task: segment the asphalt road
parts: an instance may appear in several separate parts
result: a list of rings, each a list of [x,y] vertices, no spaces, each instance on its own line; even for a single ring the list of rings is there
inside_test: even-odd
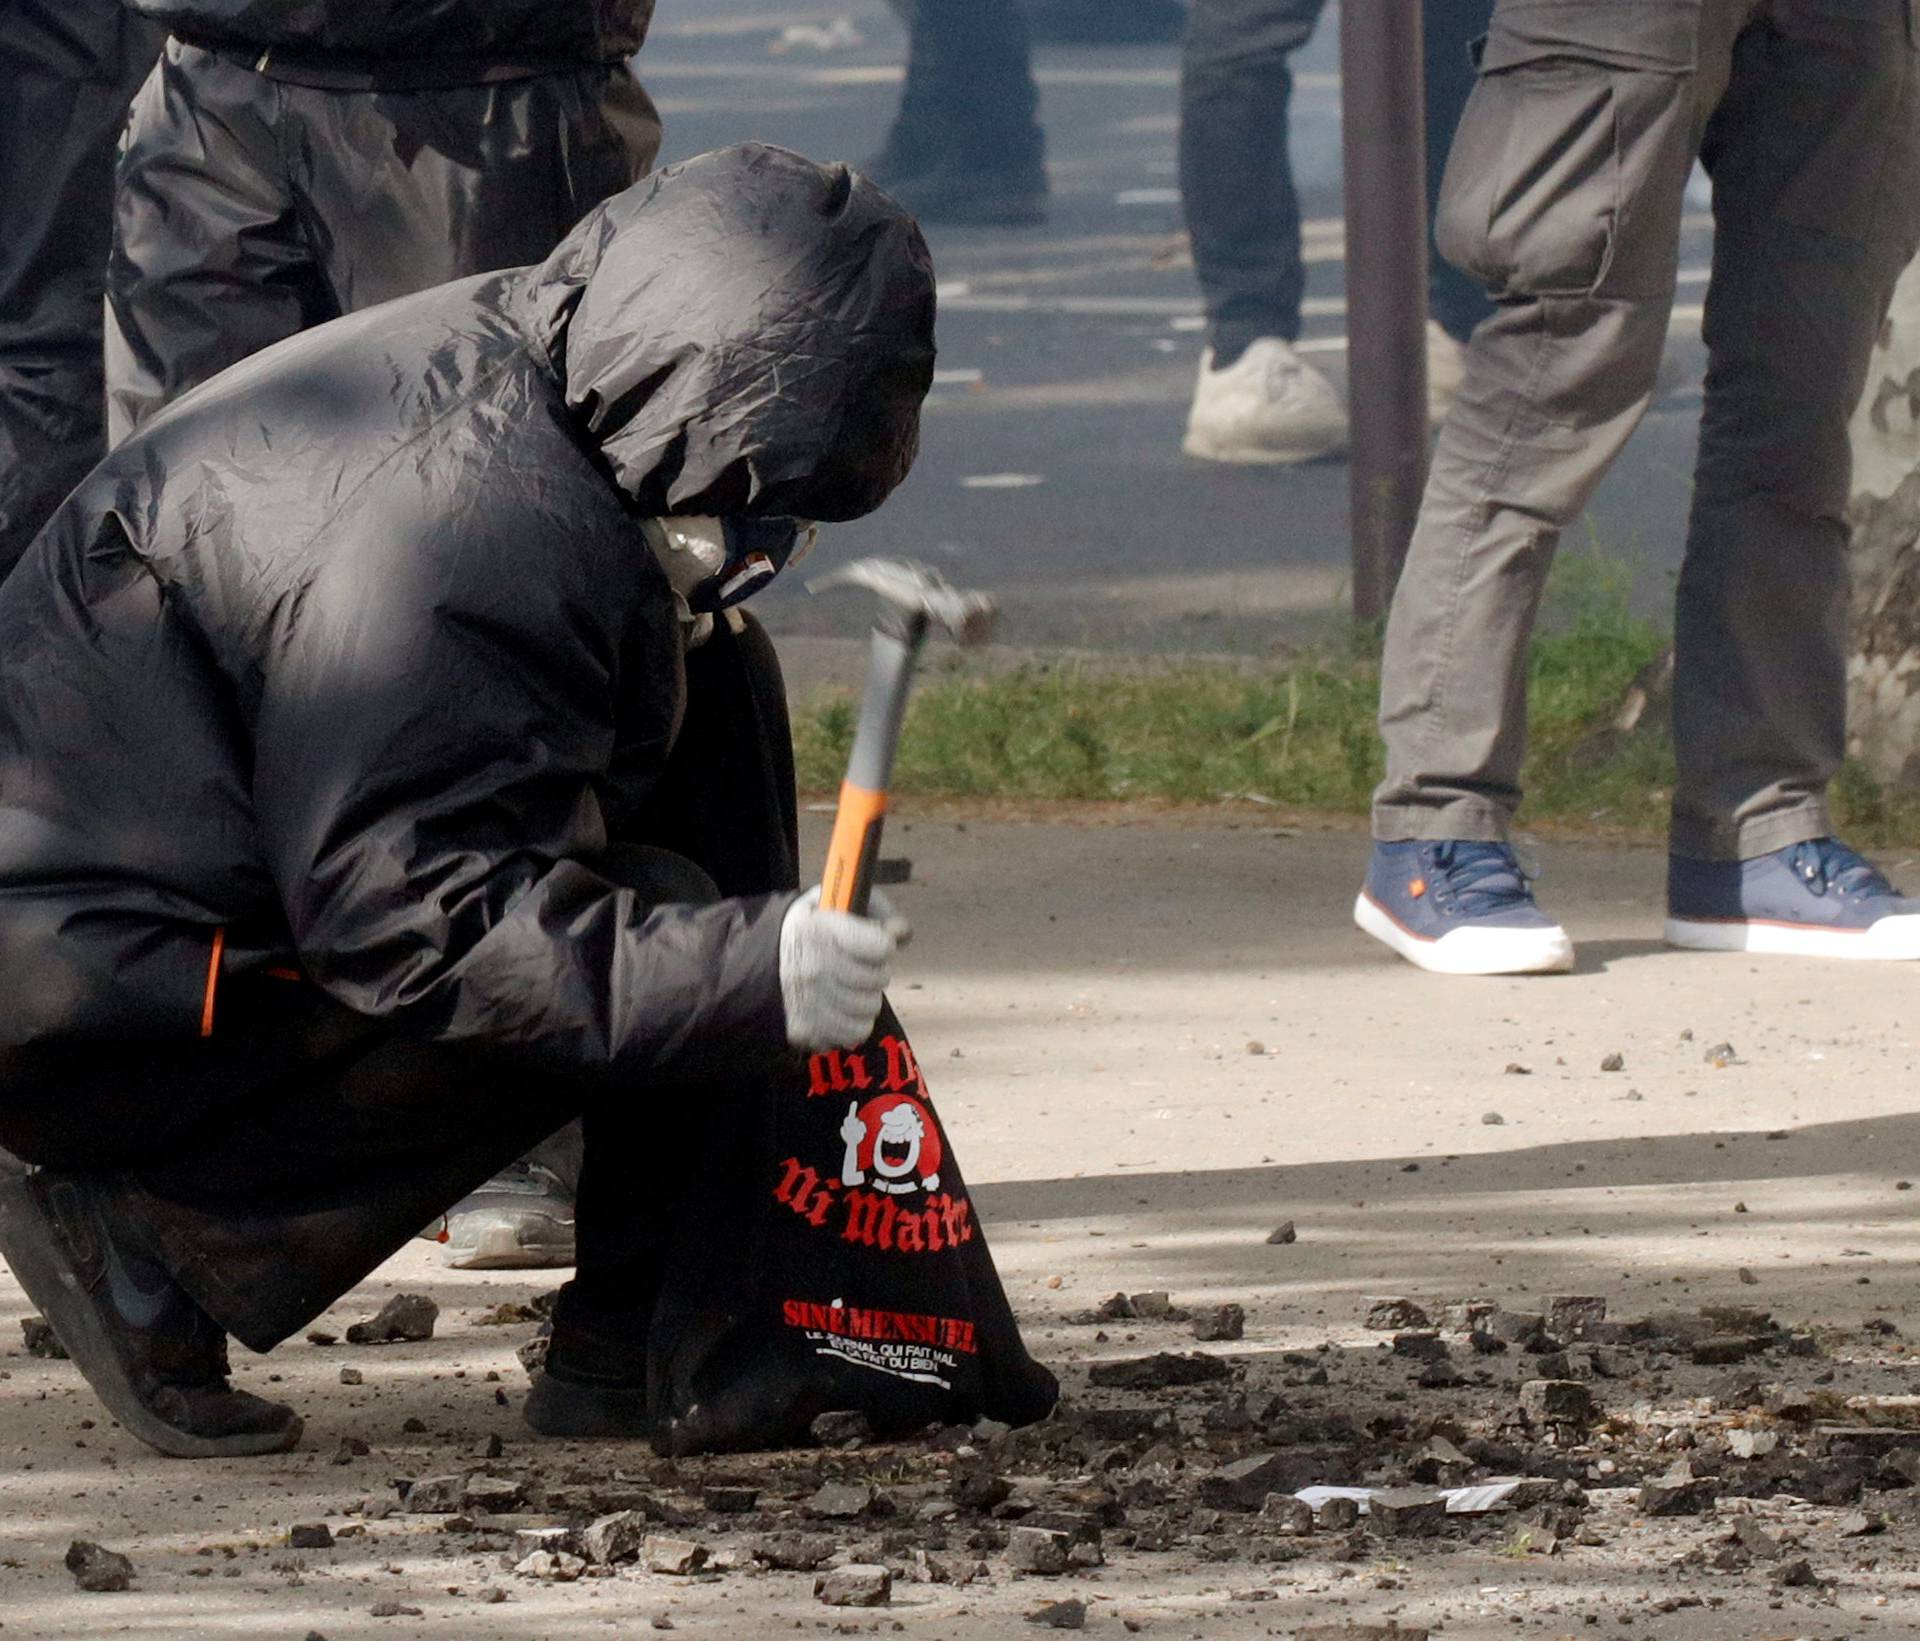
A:
[[[1044,228],[930,231],[941,283],[940,373],[925,416],[923,456],[909,480],[879,515],[829,532],[821,560],[875,552],[912,553],[1003,595],[1010,642],[1187,652],[1258,652],[1339,619],[1347,588],[1346,466],[1338,461],[1282,470],[1229,469],[1183,457],[1178,446],[1203,337],[1175,185],[1178,48],[1042,48],[1037,58],[1054,205]],[[797,5],[774,0],[665,1],[639,68],[665,115],[667,161],[751,137],[855,164],[878,148],[898,97],[905,38],[882,0]],[[1659,402],[1568,545],[1612,554],[1633,566],[1637,601],[1650,610],[1667,603],[1684,525],[1703,360],[1697,326],[1710,233],[1698,213],[1689,226],[1674,337]],[[1333,7],[1301,58],[1292,138],[1310,262],[1305,349],[1344,386],[1337,17]],[[856,601],[817,604],[786,584],[756,605],[779,634],[854,635],[865,620]]]

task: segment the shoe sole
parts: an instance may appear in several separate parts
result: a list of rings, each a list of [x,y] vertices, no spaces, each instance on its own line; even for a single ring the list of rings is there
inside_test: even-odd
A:
[[[220,1437],[195,1437],[164,1422],[145,1405],[127,1374],[114,1341],[75,1270],[60,1254],[65,1239],[35,1198],[30,1177],[20,1176],[0,1181],[0,1253],[21,1288],[40,1311],[101,1402],[126,1431],[163,1455],[187,1459],[249,1457],[285,1451],[297,1444],[304,1430],[297,1415],[281,1431]]]
[[[572,1235],[558,1235],[543,1239],[523,1240],[521,1227],[502,1223],[483,1227],[471,1241],[450,1242],[444,1245],[443,1263],[450,1268],[466,1270],[510,1270],[568,1268],[576,1262],[576,1242]]]
[[[1780,922],[1669,918],[1664,923],[1664,940],[1669,946],[1688,950],[1810,957],[1847,960],[1920,961],[1920,916],[1891,916],[1861,930],[1820,929]]]
[[[647,1412],[645,1392],[638,1390],[618,1390],[591,1388],[562,1381],[543,1371],[538,1375],[523,1407],[523,1421],[539,1435],[557,1439],[648,1439],[654,1434],[654,1425]]]
[[[1461,928],[1437,939],[1422,938],[1407,930],[1363,891],[1356,900],[1353,915],[1356,926],[1418,967],[1433,973],[1485,976],[1568,972],[1573,968],[1574,947],[1563,929],[1527,930]]]
[[[1267,466],[1299,465],[1345,455],[1349,443],[1344,435],[1315,443],[1303,443],[1282,448],[1226,443],[1189,431],[1182,441],[1182,453],[1194,458],[1225,464]]]

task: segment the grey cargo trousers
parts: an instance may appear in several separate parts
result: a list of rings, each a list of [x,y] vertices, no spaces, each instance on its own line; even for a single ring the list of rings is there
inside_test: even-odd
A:
[[[1553,549],[1649,405],[1673,301],[1684,188],[1696,153],[1714,180],[1715,240],[1704,327],[1709,357],[1695,487],[1676,608],[1674,852],[1697,859],[1745,859],[1831,832],[1824,792],[1845,751],[1848,423],[1895,280],[1920,245],[1920,0],[1500,0],[1445,178],[1436,233],[1444,255],[1486,283],[1499,306],[1472,338],[1463,389],[1439,436],[1421,513],[1387,627],[1381,711],[1388,771],[1375,796],[1375,837],[1503,840],[1520,799],[1527,648]]]

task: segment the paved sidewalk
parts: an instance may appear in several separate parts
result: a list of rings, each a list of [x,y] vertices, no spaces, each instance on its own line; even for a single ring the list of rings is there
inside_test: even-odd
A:
[[[1896,1183],[1920,1167],[1912,1040],[1917,971],[1673,954],[1656,945],[1661,860],[1647,851],[1547,844],[1542,896],[1582,944],[1573,976],[1510,981],[1438,979],[1400,965],[1346,923],[1365,843],[1357,833],[1173,818],[1124,824],[1001,821],[906,811],[889,836],[914,873],[897,898],[918,925],[896,994],[1037,1347],[1077,1389],[1086,1359],[1150,1347],[1063,1321],[1113,1290],[1171,1289],[1181,1302],[1239,1300],[1249,1311],[1247,1351],[1373,1344],[1359,1326],[1366,1295],[1485,1296],[1522,1307],[1550,1291],[1604,1294],[1618,1314],[1718,1302],[1761,1303],[1795,1326],[1912,1314],[1917,1197]],[[243,1382],[295,1399],[309,1419],[305,1450],[286,1459],[192,1467],[155,1459],[107,1425],[67,1364],[0,1358],[0,1461],[10,1505],[0,1596],[4,1636],[365,1636],[418,1633],[479,1637],[623,1633],[665,1609],[689,1633],[758,1637],[824,1618],[803,1577],[526,1585],[486,1558],[452,1567],[435,1519],[398,1517],[377,1526],[378,1548],[288,1559],[284,1528],[387,1492],[387,1477],[463,1469],[497,1433],[515,1460],[555,1451],[521,1439],[516,1331],[478,1326],[484,1308],[550,1284],[438,1270],[425,1246],[406,1252],[327,1322],[335,1331],[397,1289],[432,1290],[446,1314],[433,1344],[348,1353],[298,1344],[241,1365]],[[1345,1611],[1354,1588],[1307,1586],[1236,1607],[1227,1588],[1262,1576],[1134,1555],[1115,1559],[1092,1590],[1166,1634],[1262,1635]],[[1447,1636],[1508,1634],[1507,1618],[1550,1590],[1628,1601],[1640,1575],[1617,1562],[1512,1565],[1482,1553],[1452,1557],[1371,1606],[1428,1622],[1448,1611]],[[912,1587],[886,1617],[928,1637],[1003,1636],[1049,1590]],[[134,1555],[141,1582],[124,1596],[78,1595],[57,1562],[70,1538],[97,1538]],[[1775,1633],[1681,1612],[1640,1633],[1675,1637]],[[1911,1594],[1894,1597],[1877,1634],[1920,1634]],[[13,1345],[23,1303],[0,1272],[0,1329]],[[369,1439],[375,1455],[337,1469],[326,1461],[349,1433]],[[405,1626],[368,1616],[382,1596],[425,1609]],[[807,815],[807,858],[823,854],[826,817]],[[476,1605],[476,1588],[510,1585],[509,1605]],[[1281,1220],[1297,1224],[1296,1245],[1266,1244]],[[366,1371],[365,1389],[338,1383],[347,1361]],[[1723,1041],[1738,1052],[1724,1069],[1704,1057]]]

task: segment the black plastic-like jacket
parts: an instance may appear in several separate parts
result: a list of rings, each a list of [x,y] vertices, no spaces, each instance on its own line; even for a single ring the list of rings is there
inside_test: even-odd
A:
[[[125,0],[129,8],[193,43],[263,49],[274,47],[375,59],[520,56],[583,61],[609,61],[630,56],[641,48],[653,13],[655,0]]]
[[[637,520],[667,513],[846,519],[876,508],[908,471],[932,368],[933,276],[918,228],[871,183],[755,145],[710,154],[640,182],[594,210],[543,265],[465,280],[338,320],[255,355],[174,404],[107,458],[52,518],[0,592],[0,1046],[217,1032],[221,977],[293,963],[345,1006],[429,1037],[515,1046],[554,1068],[653,1064],[715,1031],[764,1047],[783,1033],[775,955],[785,897],[694,906],[641,904],[591,866],[659,772],[684,710],[684,677],[675,605]]]

